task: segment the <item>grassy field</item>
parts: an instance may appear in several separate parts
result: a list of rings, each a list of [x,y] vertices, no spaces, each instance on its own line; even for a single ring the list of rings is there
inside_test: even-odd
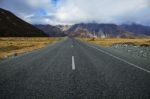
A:
[[[141,46],[150,46],[150,38],[148,39],[149,38],[144,39],[144,38],[139,39],[141,38],[133,39],[119,38],[112,38],[104,39],[98,38],[94,40],[93,40],[90,38],[79,38],[82,40],[87,41],[87,42],[96,44],[104,46],[110,46],[114,44],[129,44]]]
[[[35,37],[36,38],[0,38],[0,59],[3,59],[13,55],[15,56],[19,54],[31,51],[42,48],[49,44],[55,43],[63,39],[64,38],[45,38],[47,37],[43,38],[45,37],[41,38],[43,37],[39,38]]]

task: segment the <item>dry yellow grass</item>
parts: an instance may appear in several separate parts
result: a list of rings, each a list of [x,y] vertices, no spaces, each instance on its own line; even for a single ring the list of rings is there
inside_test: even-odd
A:
[[[45,37],[41,38],[43,37],[39,38],[40,37],[36,38],[38,37],[32,38],[21,38],[17,37],[19,38],[0,38],[0,59],[2,59],[12,55],[15,55],[27,52],[32,51],[36,49],[42,48],[49,44],[51,44],[59,41],[63,39],[64,38],[46,38],[48,37],[43,38]]]
[[[147,46],[145,45],[150,45],[150,37],[149,39],[147,38],[143,39],[145,38],[140,38],[142,39],[138,38],[134,39],[120,38],[112,38],[104,39],[98,38],[94,40],[93,40],[89,38],[79,38],[82,40],[87,41],[87,42],[96,44],[104,46],[110,46],[114,44],[131,44],[140,46],[144,45]]]

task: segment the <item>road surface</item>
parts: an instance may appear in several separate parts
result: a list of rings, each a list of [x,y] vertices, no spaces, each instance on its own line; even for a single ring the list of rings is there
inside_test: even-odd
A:
[[[150,62],[142,59],[133,57],[129,57],[126,53],[117,52],[109,48],[105,48],[100,46],[93,45],[70,38],[53,45],[49,45],[48,47],[32,52],[23,55],[8,59],[4,61],[0,62],[0,99],[109,99],[141,99],[150,99]]]

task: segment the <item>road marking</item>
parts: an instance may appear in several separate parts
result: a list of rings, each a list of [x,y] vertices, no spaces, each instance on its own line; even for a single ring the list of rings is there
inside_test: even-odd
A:
[[[110,56],[115,58],[128,64],[139,69],[144,71],[148,73],[150,73],[150,71],[139,66],[125,60],[116,56],[114,56],[114,55],[107,52],[96,47],[92,46],[91,46],[87,44],[87,46],[91,47],[97,50]]]
[[[73,55],[72,58],[72,70],[75,70],[75,60]]]
[[[71,49],[72,48],[75,46],[71,45]]]

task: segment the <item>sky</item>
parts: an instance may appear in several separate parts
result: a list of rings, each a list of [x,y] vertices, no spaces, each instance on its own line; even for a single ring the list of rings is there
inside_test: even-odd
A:
[[[32,24],[50,24],[54,25],[63,24],[67,24],[86,23],[94,23],[92,22],[101,23],[107,23],[124,24],[128,24],[135,23],[139,24],[148,25],[150,26],[150,0],[0,0],[0,7],[10,11],[12,12],[19,17],[28,22]]]

